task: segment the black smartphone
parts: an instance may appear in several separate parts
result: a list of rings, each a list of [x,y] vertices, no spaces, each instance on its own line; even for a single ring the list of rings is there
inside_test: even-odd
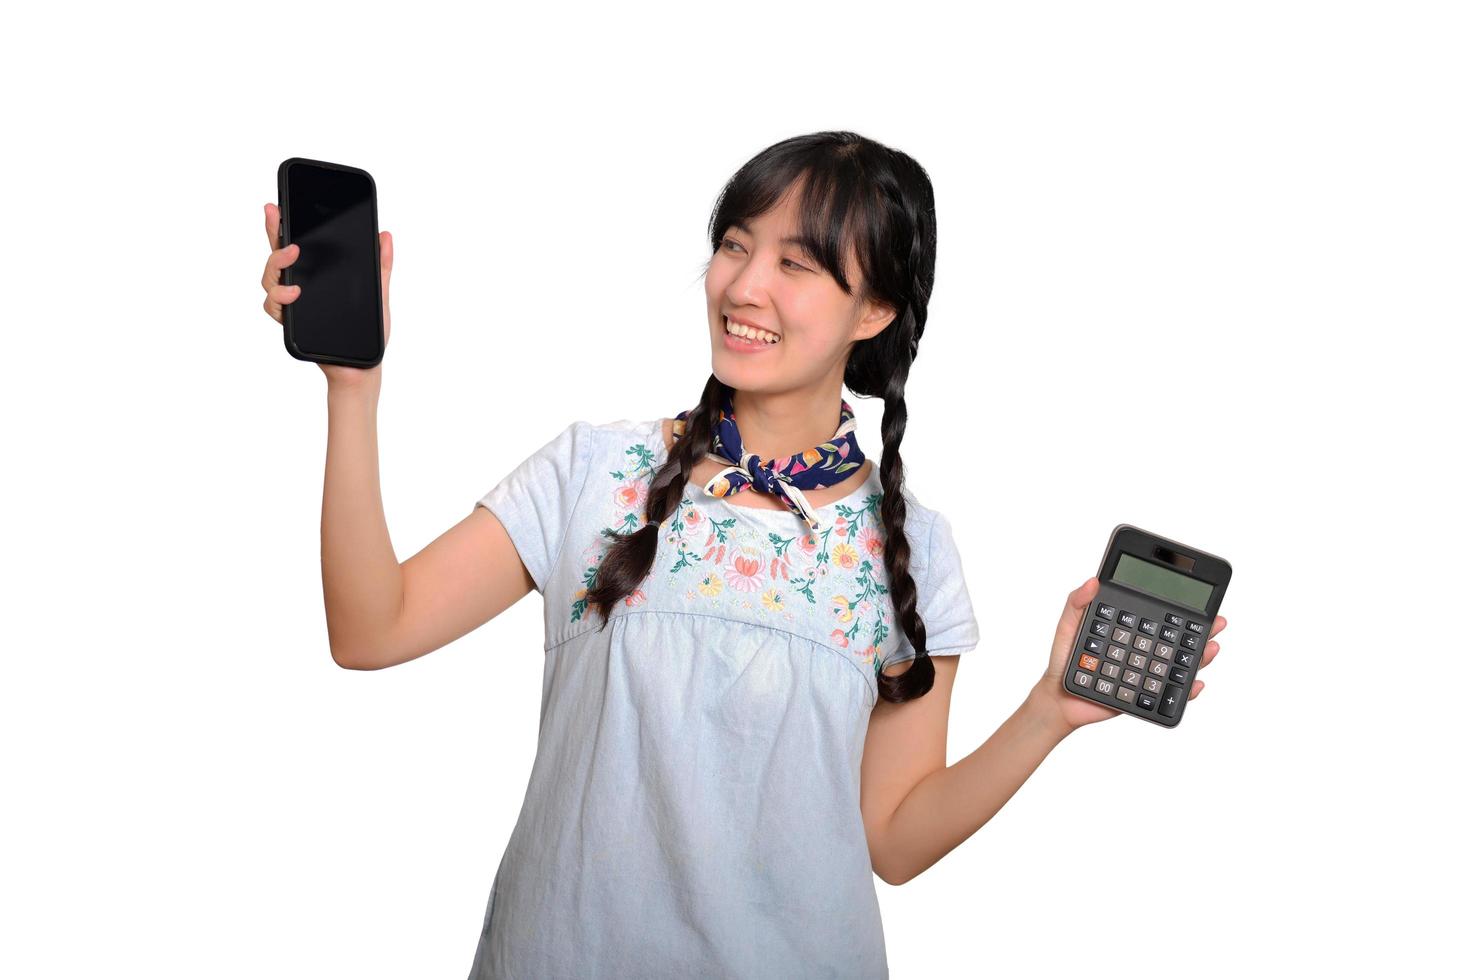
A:
[[[281,215],[279,248],[295,242],[300,250],[297,260],[283,270],[282,285],[300,285],[299,297],[283,306],[284,342],[289,354],[301,360],[368,368],[380,363],[385,349],[375,182],[366,169],[296,157],[284,160],[278,168],[278,199]]]

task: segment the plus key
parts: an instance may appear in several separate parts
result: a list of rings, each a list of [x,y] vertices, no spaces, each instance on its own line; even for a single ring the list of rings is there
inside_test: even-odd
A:
[[[1164,687],[1159,704],[1159,712],[1162,717],[1175,718],[1184,699],[1183,688],[1173,684],[1169,684]]]

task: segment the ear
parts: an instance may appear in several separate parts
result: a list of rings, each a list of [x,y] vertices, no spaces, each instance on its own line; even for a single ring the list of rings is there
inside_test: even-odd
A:
[[[892,307],[874,300],[865,301],[863,315],[854,333],[854,340],[866,340],[882,332],[896,317],[896,310]]]

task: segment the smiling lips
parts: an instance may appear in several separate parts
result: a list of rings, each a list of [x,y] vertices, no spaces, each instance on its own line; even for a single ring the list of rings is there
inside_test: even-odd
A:
[[[753,344],[773,345],[779,342],[779,335],[740,321],[731,319],[727,314],[725,318],[725,327],[727,336],[732,335]]]

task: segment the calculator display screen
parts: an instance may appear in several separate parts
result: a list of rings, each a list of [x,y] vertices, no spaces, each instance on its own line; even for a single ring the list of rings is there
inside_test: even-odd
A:
[[[1145,561],[1125,552],[1120,554],[1112,576],[1114,581],[1200,611],[1205,609],[1213,588],[1210,584]]]

